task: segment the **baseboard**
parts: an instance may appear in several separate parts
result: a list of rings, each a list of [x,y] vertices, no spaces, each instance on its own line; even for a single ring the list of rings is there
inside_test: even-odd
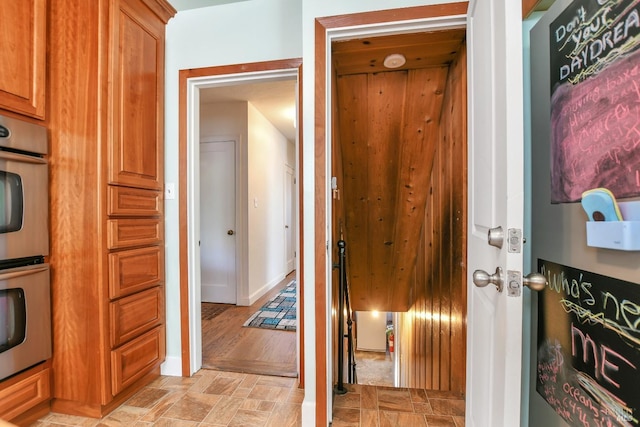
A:
[[[302,418],[302,426],[312,426],[316,424],[316,401],[311,402],[306,399],[304,399],[301,406]]]
[[[160,367],[161,371],[161,375],[172,376],[182,376],[182,361],[180,357],[171,357],[166,357],[164,363]]]
[[[263,296],[274,287],[286,277],[283,273],[274,279],[267,283],[259,289],[252,294],[247,297],[241,298],[238,299],[237,305],[246,306],[250,306]]]

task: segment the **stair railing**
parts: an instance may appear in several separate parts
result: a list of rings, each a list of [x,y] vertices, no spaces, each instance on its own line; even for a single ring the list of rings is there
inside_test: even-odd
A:
[[[339,269],[339,294],[338,329],[338,381],[334,391],[338,394],[345,394],[347,391],[344,385],[344,338],[347,338],[348,366],[348,382],[352,383],[356,382],[355,358],[353,345],[352,316],[352,312],[349,299],[349,289],[346,268],[346,242],[340,239],[337,243],[339,250],[339,262],[332,267]],[[346,311],[347,334],[346,336],[344,330],[345,320],[345,312]]]

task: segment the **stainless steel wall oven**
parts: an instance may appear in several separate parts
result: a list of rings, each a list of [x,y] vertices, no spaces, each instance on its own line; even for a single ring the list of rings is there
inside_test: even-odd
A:
[[[0,116],[0,381],[51,357],[51,317],[49,265],[43,262],[49,253],[48,207],[48,165],[47,161],[48,145],[46,127],[8,117]]]

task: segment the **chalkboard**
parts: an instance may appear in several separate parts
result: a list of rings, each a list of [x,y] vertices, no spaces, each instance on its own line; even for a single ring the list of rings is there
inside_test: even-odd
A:
[[[537,270],[546,277],[548,284],[538,297],[538,325],[536,390],[570,426],[638,426],[640,416],[640,289],[639,285],[539,259]]]
[[[549,33],[550,44],[551,148],[551,203],[579,202],[582,192],[591,188],[606,187],[618,198],[630,197],[640,195],[640,48],[640,0],[575,0],[550,24]]]

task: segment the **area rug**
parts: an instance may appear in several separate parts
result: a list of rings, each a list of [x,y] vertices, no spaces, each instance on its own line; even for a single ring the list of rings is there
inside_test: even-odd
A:
[[[274,297],[266,303],[242,325],[246,327],[250,327],[291,331],[295,331],[297,323],[296,318],[296,280],[291,282]]]

